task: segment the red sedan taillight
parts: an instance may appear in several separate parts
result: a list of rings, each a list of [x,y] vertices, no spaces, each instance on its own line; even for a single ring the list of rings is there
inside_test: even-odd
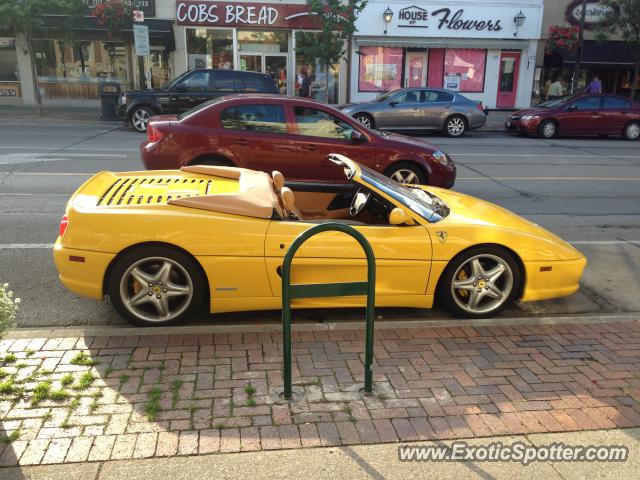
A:
[[[67,229],[69,224],[69,220],[67,215],[64,215],[61,220],[59,230],[59,235],[62,237],[65,233]]]
[[[147,128],[147,133],[148,141],[151,142],[156,142],[160,140],[164,135],[159,129],[151,125]]]

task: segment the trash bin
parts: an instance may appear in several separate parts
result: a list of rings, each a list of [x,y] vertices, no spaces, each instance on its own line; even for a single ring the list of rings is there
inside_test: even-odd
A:
[[[116,107],[118,99],[121,93],[121,89],[119,83],[115,82],[99,82],[99,94],[101,106],[101,120],[117,120],[118,118],[116,114]]]

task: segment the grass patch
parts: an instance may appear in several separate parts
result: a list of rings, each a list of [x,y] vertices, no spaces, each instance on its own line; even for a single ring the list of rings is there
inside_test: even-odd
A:
[[[74,411],[80,406],[80,402],[79,398],[75,398],[70,402],[69,406],[69,410],[70,412]]]
[[[51,375],[52,375],[53,372],[51,370],[47,369],[42,369],[37,371],[37,375],[47,377]]]
[[[10,444],[18,440],[19,439],[21,434],[20,429],[15,429],[10,435],[1,437],[0,442],[6,445]]]
[[[8,364],[15,363],[17,359],[16,355],[12,353],[9,353],[4,356],[2,361],[3,361],[4,364]]]
[[[33,356],[35,354],[35,350],[31,349],[27,349],[25,352],[26,356],[29,357]]]
[[[9,375],[7,371],[5,369],[1,368],[0,369],[0,379],[2,379],[8,376]]]
[[[28,365],[24,362],[20,362],[15,365],[16,368],[21,369],[26,368]]]
[[[73,383],[74,379],[73,375],[70,373],[68,373],[64,375],[61,380],[61,384],[63,387],[67,387],[71,385]]]
[[[93,366],[98,364],[99,362],[93,359],[83,352],[80,352],[69,362],[73,365],[86,366]]]
[[[128,382],[129,378],[130,378],[129,375],[126,374],[122,374],[120,378],[120,384],[124,384],[124,383]]]
[[[51,391],[51,381],[45,381],[38,383],[33,391],[31,401],[31,405],[34,406],[38,405],[39,403],[48,399],[50,395]]]
[[[176,408],[175,407],[179,398],[179,391],[183,384],[183,381],[179,379],[175,379],[171,384],[172,398],[172,408]]]
[[[97,401],[98,400],[93,400],[91,404],[89,406],[89,411],[92,415],[98,407],[99,405]]]
[[[70,393],[67,391],[63,389],[55,389],[57,390],[52,390],[49,395],[49,398],[54,401],[62,401],[67,399],[70,397]]]
[[[18,386],[16,384],[15,379],[13,376],[2,382],[0,382],[0,395],[9,396],[13,396],[16,398],[11,399],[14,403],[17,402],[18,398],[24,391],[24,387]]]
[[[353,415],[353,413],[351,407],[348,406],[343,409],[343,412],[347,414],[349,418],[347,419],[352,422],[356,422],[357,420]]]
[[[223,423],[217,423],[214,427],[215,429],[222,430],[229,428]]]
[[[109,376],[114,370],[112,367],[107,367],[105,371],[105,378]]]
[[[244,392],[250,397],[254,395],[256,391],[255,387],[250,383],[244,387]]]
[[[157,413],[160,408],[160,399],[162,394],[162,390],[158,387],[155,387],[149,391],[149,397],[148,401],[144,404],[144,410],[148,420],[153,422],[157,417]]]
[[[48,412],[42,417],[44,422],[50,421],[53,417],[53,416],[52,412]]]
[[[89,388],[96,377],[94,375],[91,371],[86,371],[80,378],[77,383],[73,388],[76,390],[80,391]]]
[[[248,407],[255,407],[257,404],[255,398],[251,397],[250,397],[246,399],[245,404]]]

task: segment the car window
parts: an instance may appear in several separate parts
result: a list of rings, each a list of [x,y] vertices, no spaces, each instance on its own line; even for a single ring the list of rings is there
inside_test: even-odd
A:
[[[453,94],[448,92],[438,91],[424,91],[424,102],[428,103],[431,102],[453,102]]]
[[[603,109],[630,109],[631,105],[629,101],[625,99],[616,97],[605,96],[603,99]]]
[[[210,72],[206,71],[196,71],[186,78],[184,82],[186,86],[186,92],[204,92],[209,91],[210,79]]]
[[[244,92],[267,92],[271,93],[273,90],[273,86],[269,86],[265,79],[260,76],[256,75],[240,75],[237,80],[239,89]]]
[[[219,70],[214,73],[214,89],[219,92],[235,92],[235,75],[233,71]]]
[[[221,124],[223,128],[227,129],[286,134],[287,128],[283,106],[279,105],[239,105],[225,109],[221,114]]]
[[[600,103],[600,97],[596,96],[592,96],[588,97],[585,97],[578,99],[570,104],[570,105],[574,107],[578,110],[592,110],[599,109]]]
[[[419,103],[423,102],[423,91],[417,90],[410,90],[401,93],[392,100],[398,104],[411,103]]]
[[[349,124],[326,112],[311,108],[299,107],[295,107],[294,110],[299,133],[303,135],[334,139],[350,140],[353,129]]]

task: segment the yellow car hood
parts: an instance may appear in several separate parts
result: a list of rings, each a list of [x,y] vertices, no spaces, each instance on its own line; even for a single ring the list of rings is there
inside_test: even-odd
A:
[[[540,226],[506,209],[481,199],[472,196],[449,190],[430,187],[423,188],[433,193],[442,199],[450,209],[450,214],[438,223],[434,224],[435,228],[449,228],[455,226],[465,226],[480,229],[487,227],[493,230],[507,231],[541,240],[545,243],[553,245],[559,257],[565,259],[572,259],[584,257],[581,253],[572,246],[557,236]]]

